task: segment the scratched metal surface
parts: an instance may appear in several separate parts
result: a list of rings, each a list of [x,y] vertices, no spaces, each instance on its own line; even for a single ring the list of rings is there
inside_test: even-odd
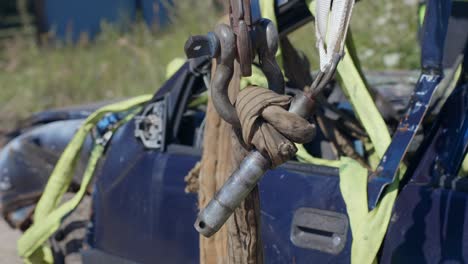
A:
[[[373,208],[376,204],[380,195],[383,191],[383,188],[392,182],[400,164],[404,158],[409,146],[417,131],[426,113],[433,95],[436,90],[439,83],[442,78],[440,75],[430,75],[422,74],[412,98],[410,102],[410,106],[406,114],[401,121],[394,135],[391,143],[381,161],[377,169],[372,176],[372,180],[368,185],[368,198],[369,208]]]
[[[368,208],[373,209],[377,204],[386,187],[392,183],[398,170],[399,165],[404,158],[411,143],[420,125],[424,118],[432,98],[443,76],[442,63],[444,45],[451,9],[451,1],[428,0],[427,5],[424,23],[422,30],[421,55],[421,63],[422,73],[412,97],[407,113],[400,122],[391,143],[383,157],[376,171],[371,174],[371,180],[368,185],[367,191],[368,197]]]

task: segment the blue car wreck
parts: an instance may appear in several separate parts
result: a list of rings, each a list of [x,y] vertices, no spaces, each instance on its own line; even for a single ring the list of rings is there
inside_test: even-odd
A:
[[[186,177],[201,159],[206,117],[206,105],[192,103],[209,91],[212,60],[206,56],[186,61],[164,84],[131,120],[122,124],[111,137],[96,168],[92,185],[86,192],[86,208],[80,211],[79,219],[62,226],[49,240],[52,245],[55,263],[66,262],[67,255],[78,254],[84,263],[199,263],[199,235],[193,224],[199,212],[197,195],[186,191]],[[379,78],[368,78],[379,111],[392,131],[393,139],[379,168],[386,173],[370,175],[368,187],[369,209],[379,202],[382,185],[393,180],[392,168],[397,170],[402,160],[407,167],[405,174],[398,186],[398,193],[384,239],[377,255],[378,263],[465,263],[468,259],[468,178],[460,176],[468,145],[468,44],[457,52],[465,55],[450,63],[460,66],[461,73],[450,95],[439,109],[427,101],[443,77],[442,58],[448,21],[447,5],[431,0],[428,4],[423,35],[422,73],[417,83],[411,83],[407,91],[396,93],[379,89]],[[340,172],[338,167],[308,163],[297,157],[270,171],[259,182],[261,230],[264,263],[350,263],[353,239],[350,217],[340,187]],[[27,230],[33,221],[31,216],[59,157],[85,120],[97,109],[111,103],[105,102],[94,105],[46,111],[34,115],[9,136],[9,140],[0,153],[0,204],[4,218],[12,227]],[[363,130],[336,82],[326,87],[326,98],[317,107],[340,122],[351,122],[345,129],[355,129],[355,135]],[[277,1],[276,9],[280,39],[313,19],[303,1]],[[92,154],[94,133],[84,141],[68,193],[78,192],[86,166],[86,158]],[[328,149],[330,143],[325,132],[319,128],[315,139],[303,147],[315,156],[338,160]],[[102,125],[103,136],[115,117],[108,115],[97,124],[97,133]],[[290,77],[286,87],[286,94],[296,95],[300,86]],[[357,152],[364,151],[363,142],[351,138]],[[419,116],[416,107],[426,101],[427,110]],[[410,130],[413,124],[424,128]]]

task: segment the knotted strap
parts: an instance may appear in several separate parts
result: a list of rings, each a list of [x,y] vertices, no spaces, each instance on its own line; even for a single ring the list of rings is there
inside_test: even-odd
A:
[[[314,134],[314,126],[306,120],[299,116],[287,111],[291,102],[292,98],[286,95],[280,95],[270,90],[253,86],[249,86],[241,91],[237,97],[235,105],[237,113],[239,117],[242,129],[242,137],[245,144],[250,149],[254,147],[264,155],[270,157],[273,168],[289,160],[291,156],[298,151],[294,143],[303,143],[311,141]]]

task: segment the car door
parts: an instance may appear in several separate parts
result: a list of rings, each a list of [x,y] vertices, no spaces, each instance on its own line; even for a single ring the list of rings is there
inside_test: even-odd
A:
[[[204,84],[199,74],[195,75],[191,72],[194,68],[187,63],[161,88],[152,101],[147,104],[139,115],[120,128],[113,137],[105,156],[96,174],[96,180],[93,195],[93,212],[92,221],[93,225],[90,229],[89,242],[92,249],[83,254],[84,263],[114,262],[131,263],[153,263],[157,261],[163,263],[198,263],[198,235],[192,225],[198,211],[196,195],[184,193],[185,185],[184,178],[200,158],[202,152],[179,138],[177,131],[187,129],[184,125],[184,111],[190,93]],[[153,113],[146,110],[161,102],[165,113],[154,127],[137,123],[148,113]],[[160,133],[164,139],[159,142],[152,142],[154,133]]]

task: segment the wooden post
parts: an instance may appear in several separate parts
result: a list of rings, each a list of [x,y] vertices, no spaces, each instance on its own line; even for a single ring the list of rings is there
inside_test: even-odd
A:
[[[227,263],[263,263],[263,255],[260,237],[260,217],[258,189],[256,188],[241,205],[227,223],[220,231],[210,238],[200,237],[200,264]],[[199,177],[199,207],[204,208],[217,191],[224,183],[234,170],[237,168],[242,157],[234,157],[233,154],[235,152],[233,148],[237,148],[236,151],[242,152],[239,145],[233,139],[231,126],[222,120],[217,113],[211,101],[209,99],[206,117],[206,124],[204,138],[204,147],[202,160]],[[232,102],[238,93],[240,84],[240,69],[238,63],[235,63],[234,77],[229,86],[229,94]]]
[[[222,134],[222,123],[224,123],[217,113],[211,101],[209,99],[206,116],[206,124],[204,134],[204,138],[203,153],[199,177],[199,188],[198,193],[199,207],[204,208],[208,203],[222,183],[218,182],[221,172],[222,159],[218,156],[223,152],[219,152],[219,146],[221,142],[227,142],[226,133]],[[215,264],[225,262],[228,257],[227,248],[227,232],[226,227],[222,227],[219,232],[209,238],[200,235],[200,264]]]

